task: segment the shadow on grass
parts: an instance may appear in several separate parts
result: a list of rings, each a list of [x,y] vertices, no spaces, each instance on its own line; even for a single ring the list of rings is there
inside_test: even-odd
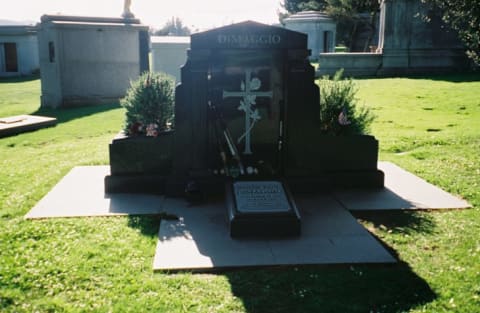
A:
[[[435,81],[443,81],[455,83],[472,82],[476,82],[480,81],[480,71],[475,71],[477,72],[459,73],[443,74],[435,75],[431,75],[422,77],[418,77],[418,78],[423,79],[427,79]],[[414,79],[417,77],[411,77]]]
[[[81,118],[108,111],[120,108],[120,105],[117,101],[116,103],[78,107],[72,108],[53,109],[49,108],[40,108],[34,112],[29,114],[35,115],[39,115],[57,118],[57,124],[68,122],[75,119]]]
[[[471,71],[473,72],[457,73],[434,74],[432,75],[416,75],[408,76],[408,78],[413,79],[430,80],[435,81],[439,81],[455,83],[476,82],[480,81],[480,71]]]
[[[432,234],[435,228],[435,224],[432,217],[424,212],[409,210],[396,210],[394,211],[352,211],[351,214],[357,219],[372,223],[376,228],[387,229],[393,233],[406,233],[404,234],[419,233]]]
[[[420,277],[405,263],[401,263],[394,265],[356,265],[301,267],[297,268],[293,267],[274,270],[257,270],[236,272],[224,274],[229,280],[233,294],[241,299],[247,312],[251,313],[260,312],[390,312],[404,312],[432,301],[437,297],[426,282]]]
[[[128,217],[128,226],[139,230],[142,235],[152,238],[157,237],[161,220],[164,218],[163,215],[136,215],[138,216],[133,215]]]
[[[128,226],[137,229],[144,235],[150,237],[157,237],[159,232],[160,222],[163,220],[178,220],[178,217],[176,215],[165,213],[150,215],[130,215],[128,218]]]
[[[241,299],[247,312],[251,313],[262,312],[380,312],[392,313],[408,311],[433,301],[438,297],[424,279],[417,275],[407,263],[400,262],[393,265],[341,265],[286,267],[269,270],[256,270],[232,272],[223,274],[229,279],[233,295]],[[371,222],[378,228],[381,224],[394,232],[410,233],[414,232],[433,233],[435,224],[432,219],[427,215],[421,212],[403,211],[366,212],[353,212],[356,218]],[[399,259],[396,251],[376,238],[396,259]]]
[[[459,73],[455,73],[435,74],[429,75],[421,74],[399,75],[391,77],[390,76],[384,77],[371,76],[363,77],[354,77],[355,80],[382,79],[383,78],[398,78],[400,77],[415,80],[415,79],[424,80],[440,81],[456,83],[472,82],[476,82],[480,81],[480,71],[473,71],[471,72]]]
[[[401,262],[393,265],[363,265],[359,264],[347,265],[291,266],[260,268],[251,268],[239,270],[221,270],[214,273],[228,279],[232,295],[241,301],[246,313],[289,312],[384,312],[391,313],[408,311],[434,301],[438,297],[424,279],[416,274],[408,264]],[[433,222],[421,214],[414,212],[406,212],[402,215],[386,212],[382,218],[375,219],[367,214],[358,214],[365,218],[369,217],[375,223],[394,228],[429,232],[433,230]],[[130,217],[129,226],[137,228],[144,234],[151,237],[156,236],[158,231],[158,224],[163,216],[151,216],[149,217]],[[397,255],[395,251],[389,249],[393,255]],[[379,212],[372,213],[375,217]]]
[[[40,79],[40,75],[38,74],[34,75],[25,76],[13,77],[0,77],[0,83],[8,83],[27,82],[32,81]]]
[[[414,270],[406,263],[401,262],[391,265],[365,265],[357,264],[349,265],[289,266],[261,268],[253,268],[238,270],[221,270],[215,274],[228,279],[231,294],[241,301],[245,311],[249,313],[288,312],[382,312],[391,313],[408,311],[429,303],[435,300],[437,296],[424,279],[416,274]],[[434,222],[421,212],[413,212],[409,211],[397,212],[388,212],[367,212],[355,213],[356,217],[368,220],[376,225],[383,225],[397,231],[434,232]],[[159,223],[163,216],[131,216],[128,225],[138,229],[146,236],[153,238],[157,237]],[[199,250],[203,251],[201,246],[197,246]],[[389,249],[394,256],[395,251]]]

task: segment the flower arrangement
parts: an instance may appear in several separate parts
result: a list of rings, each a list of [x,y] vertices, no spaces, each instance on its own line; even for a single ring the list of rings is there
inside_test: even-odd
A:
[[[320,95],[320,120],[322,132],[326,134],[341,135],[367,134],[370,125],[375,118],[369,108],[357,106],[357,100],[355,97],[357,89],[352,79],[342,79],[343,69],[336,72],[332,80],[327,76],[319,79]]]
[[[136,80],[132,82],[125,98],[121,100],[121,104],[126,110],[126,115],[124,129],[125,134],[131,136],[141,135],[155,137],[161,132],[172,128],[172,124],[174,116],[174,79],[166,74],[146,72]]]

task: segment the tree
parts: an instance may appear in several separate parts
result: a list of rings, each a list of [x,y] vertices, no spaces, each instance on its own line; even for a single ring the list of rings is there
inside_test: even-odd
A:
[[[171,20],[166,22],[166,23],[162,28],[158,30],[153,32],[153,35],[158,36],[189,36],[191,33],[190,29],[187,26],[183,25],[183,23],[180,18],[176,17],[172,17],[172,19]]]
[[[426,3],[440,10],[442,16],[442,20],[449,26],[458,33],[460,39],[467,48],[467,55],[478,65],[480,65],[480,1],[476,0],[471,1],[465,0],[422,0],[422,2]]]
[[[377,30],[376,25],[377,18],[380,8],[379,0],[327,0],[326,13],[337,21],[337,42],[345,44],[349,49],[349,51],[367,51]],[[354,45],[358,40],[359,35],[364,31],[368,32],[368,37],[363,43],[363,47],[357,48],[355,49]]]
[[[369,36],[361,50],[366,51],[376,31],[376,20],[380,7],[379,0],[285,0],[283,7],[290,13],[296,13],[300,11],[315,10],[325,11],[329,15],[333,17],[337,22],[337,42],[345,44],[352,51],[353,45],[362,29],[368,28],[369,32]],[[367,13],[367,18],[363,15],[360,13]]]
[[[308,11],[310,10],[321,11],[325,10],[327,4],[327,0],[285,0],[283,6],[289,13],[296,13],[302,11]]]

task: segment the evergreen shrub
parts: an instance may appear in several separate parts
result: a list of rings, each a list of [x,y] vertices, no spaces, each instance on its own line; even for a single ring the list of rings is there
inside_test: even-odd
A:
[[[366,107],[359,107],[356,98],[357,87],[352,79],[342,79],[343,73],[343,69],[336,72],[333,78],[325,76],[319,80],[320,94],[320,121],[322,130],[325,134],[338,135],[351,135],[364,134],[368,133],[369,127],[373,121],[374,117],[370,109]]]
[[[124,130],[126,135],[136,135],[157,136],[159,132],[172,128],[172,124],[174,117],[174,79],[165,73],[157,73],[145,72],[136,80],[132,82],[125,98],[121,100],[121,104],[126,110]]]

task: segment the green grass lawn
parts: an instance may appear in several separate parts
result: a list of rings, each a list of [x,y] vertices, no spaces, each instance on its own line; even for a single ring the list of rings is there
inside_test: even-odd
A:
[[[122,217],[63,219],[27,221],[22,218],[73,166],[84,165],[108,164],[108,143],[122,127],[123,111],[117,104],[65,110],[39,110],[40,80],[18,81],[0,81],[0,116],[33,113],[58,117],[58,126],[0,140],[0,312],[7,312],[259,312],[480,312],[480,74],[456,76],[358,80],[360,102],[372,108],[377,118],[372,127],[372,132],[380,141],[380,159],[391,161],[452,193],[464,198],[474,205],[473,209],[459,211],[372,213],[356,214],[357,218],[399,258],[399,264],[386,266],[320,266],[246,270],[207,275],[152,273],[152,264],[159,222],[159,217]]]

